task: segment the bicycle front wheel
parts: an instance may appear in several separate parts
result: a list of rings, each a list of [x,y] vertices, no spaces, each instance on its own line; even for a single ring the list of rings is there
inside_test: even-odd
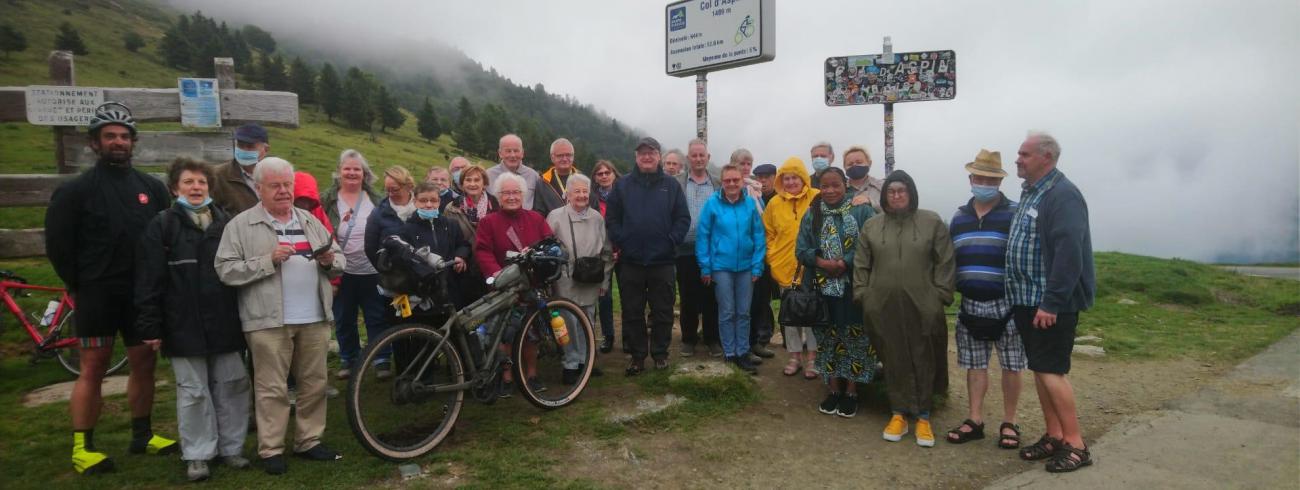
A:
[[[463,406],[463,390],[435,391],[436,388],[462,383],[465,377],[461,356],[450,343],[437,347],[443,337],[429,326],[420,324],[404,324],[391,327],[366,347],[358,361],[348,385],[346,405],[350,426],[356,438],[371,454],[390,461],[401,461],[421,456],[431,451],[449,435]],[[381,369],[386,363],[388,370]]]
[[[595,356],[595,338],[590,319],[581,307],[567,299],[555,298],[547,302],[545,309],[529,310],[513,344],[512,359],[521,394],[530,402],[539,408],[552,409],[563,407],[575,401],[589,382]],[[557,312],[564,320],[569,340],[567,345],[561,346],[551,326],[552,312]]]
[[[80,346],[72,346],[55,350],[56,357],[63,368],[75,377],[80,376]],[[106,371],[105,376],[112,375],[123,369],[128,363],[126,348],[123,342],[115,341]],[[71,310],[62,317],[56,327],[50,330],[49,337],[54,338],[71,338],[75,337],[73,318],[76,310]]]

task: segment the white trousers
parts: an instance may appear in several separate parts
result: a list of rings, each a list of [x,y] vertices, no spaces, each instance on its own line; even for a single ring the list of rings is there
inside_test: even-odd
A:
[[[241,455],[248,427],[250,404],[250,382],[242,359],[238,351],[208,356],[174,357],[170,359],[175,374],[177,393],[177,419],[183,460],[211,460],[218,456]]]

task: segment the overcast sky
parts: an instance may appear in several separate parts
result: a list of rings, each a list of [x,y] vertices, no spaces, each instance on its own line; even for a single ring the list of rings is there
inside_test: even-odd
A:
[[[723,162],[734,148],[749,147],[760,163],[806,156],[813,141],[829,140],[839,153],[853,143],[869,146],[875,163],[871,175],[884,174],[882,106],[825,107],[821,76],[826,57],[880,53],[882,36],[892,36],[894,51],[956,50],[959,88],[955,100],[896,104],[896,162],[917,180],[921,205],[946,217],[970,196],[963,166],[983,148],[999,151],[1014,177],[1014,153],[1029,128],[1052,132],[1063,146],[1060,168],[1079,185],[1089,203],[1095,249],[1204,260],[1232,257],[1266,260],[1296,259],[1300,224],[1300,100],[1295,83],[1300,77],[1300,2],[1292,0],[1200,1],[1175,0],[902,2],[777,0],[775,61],[709,74],[709,140],[715,162]],[[401,40],[448,43],[520,84],[543,83],[549,92],[572,95],[676,148],[694,136],[695,79],[665,76],[664,1],[477,1],[171,0],[177,6],[230,20],[256,22],[282,39],[321,36],[366,47]],[[1017,200],[1019,180],[1009,176],[1001,188]]]

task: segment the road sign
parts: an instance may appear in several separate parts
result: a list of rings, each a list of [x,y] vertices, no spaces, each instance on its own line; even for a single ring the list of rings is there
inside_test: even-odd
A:
[[[887,55],[869,55],[826,58],[824,73],[825,101],[826,106],[839,106],[873,104],[885,104],[953,99],[956,94],[956,62],[954,50],[888,54],[889,58],[881,58]]]
[[[775,0],[685,0],[668,4],[665,8],[666,42],[665,46],[666,74],[683,77],[701,73],[768,61],[775,58]]]
[[[70,86],[27,86],[25,90],[26,116],[29,123],[35,125],[64,126],[81,126],[88,125],[97,107],[104,102],[104,91],[98,88],[82,88]]]

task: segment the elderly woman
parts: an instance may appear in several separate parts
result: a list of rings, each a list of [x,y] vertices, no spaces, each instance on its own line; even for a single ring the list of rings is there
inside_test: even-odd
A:
[[[501,207],[496,197],[486,192],[489,181],[486,171],[479,166],[469,166],[461,169],[457,183],[460,187],[462,194],[450,202],[443,205],[442,212],[446,220],[459,226],[462,236],[472,242],[476,234],[479,221],[490,213],[497,211]],[[462,303],[457,305],[463,306],[483,296],[488,291],[476,260],[469,260],[468,264],[469,270],[459,276],[459,298]]]
[[[861,305],[868,324],[881,344],[877,346],[887,370],[888,394],[893,416],[881,435],[888,441],[897,442],[909,431],[906,416],[916,417],[916,444],[926,447],[934,446],[934,436],[929,417],[935,392],[947,391],[947,331],[944,307],[953,301],[955,274],[954,250],[947,227],[937,213],[918,209],[918,194],[912,178],[903,171],[893,171],[884,182],[883,214],[871,217],[860,233],[853,262],[854,299]]]
[[[812,187],[804,162],[796,157],[791,157],[779,168],[776,177],[778,192],[766,206],[763,217],[766,236],[767,260],[774,282],[781,288],[788,288],[794,283],[797,266],[795,255],[796,242],[801,220],[819,191]],[[814,363],[816,358],[817,342],[811,329],[807,326],[783,325],[783,335],[790,358],[782,373],[792,377],[802,368],[804,378],[810,380],[818,378]]]
[[[600,212],[603,218],[605,211],[607,198],[614,189],[614,185],[619,177],[619,173],[611,162],[602,159],[597,161],[593,168],[594,185],[591,194],[597,198]],[[612,288],[606,288],[604,292],[598,299],[598,309],[601,332],[603,337],[599,345],[599,352],[604,353],[612,352],[615,335],[614,330]],[[612,256],[615,264],[617,260],[617,252]],[[611,272],[611,282],[613,281]]]
[[[357,325],[358,309],[364,314],[368,338],[375,339],[385,327],[388,314],[387,301],[378,293],[379,275],[366,254],[365,235],[369,220],[380,199],[371,187],[374,176],[364,156],[356,150],[348,149],[341,153],[336,171],[338,175],[334,183],[323,195],[322,203],[346,260],[344,272],[339,282],[333,304],[333,313],[335,320],[335,335],[339,344],[340,366],[336,374],[337,379],[348,379],[361,349]],[[390,372],[380,365],[377,374],[385,375]]]
[[[550,211],[546,221],[551,230],[555,230],[569,261],[568,268],[556,284],[556,293],[573,301],[583,308],[589,318],[595,318],[595,309],[598,298],[609,292],[613,263],[612,246],[606,235],[604,219],[599,212],[591,207],[591,180],[580,174],[574,174],[569,177],[564,197],[568,205]],[[579,361],[586,358],[586,340],[580,329],[576,329],[574,338],[566,348],[562,381],[566,384],[575,384],[582,367]],[[603,265],[601,282],[579,282],[574,276],[577,259],[597,256]],[[565,319],[571,325],[576,325],[576,319]]]
[[[240,353],[245,349],[235,290],[221,283],[214,267],[216,252],[225,225],[231,217],[209,198],[209,183],[214,176],[207,165],[185,158],[174,161],[167,173],[168,186],[177,198],[171,208],[151,219],[137,247],[136,259],[135,302],[138,309],[137,329],[145,343],[161,349],[169,357],[175,374],[177,393],[177,419],[182,459],[187,462],[187,478],[193,482],[209,477],[208,461],[218,459],[233,467],[246,468],[250,462],[241,455],[249,422],[250,384]]]
[[[493,194],[500,197],[501,209],[479,220],[473,249],[475,262],[484,278],[493,276],[504,268],[507,252],[520,252],[535,243],[553,234],[545,219],[537,212],[523,208],[523,199],[526,186],[525,180],[519,175],[507,172],[500,175],[494,184]],[[525,371],[529,378],[526,382],[535,383],[535,346],[533,352],[524,351]],[[506,370],[503,374],[501,397],[510,397],[514,387],[511,370]],[[502,350],[508,352],[508,346],[503,343]]]
[[[814,286],[827,304],[832,324],[813,328],[818,341],[817,366],[828,388],[828,395],[817,408],[821,413],[849,418],[856,414],[858,404],[857,385],[870,383],[877,365],[863,324],[861,312],[853,303],[852,268],[856,242],[861,228],[874,213],[869,205],[852,205],[846,193],[847,176],[839,168],[831,167],[818,174],[819,194],[802,220],[796,248],[796,258],[804,266],[803,281]]]
[[[696,235],[696,255],[704,284],[713,284],[718,306],[720,339],[727,360],[746,372],[756,374],[757,370],[750,358],[750,304],[753,298],[752,286],[763,274],[766,248],[765,233],[754,198],[746,193],[744,187],[744,174],[739,165],[729,164],[722,169],[721,176],[722,189],[711,196],[700,212]]]

